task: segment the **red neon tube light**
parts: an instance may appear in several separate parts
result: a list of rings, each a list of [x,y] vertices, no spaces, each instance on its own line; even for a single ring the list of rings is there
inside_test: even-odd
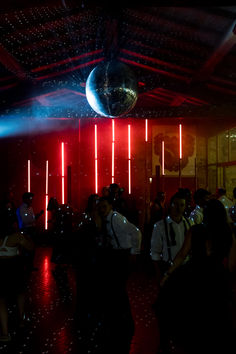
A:
[[[164,164],[164,141],[162,141],[162,175],[165,175]]]
[[[182,124],[179,124],[179,158],[182,159]]]
[[[131,194],[131,125],[128,125],[128,193]]]
[[[145,119],[145,142],[148,142],[148,119]]]
[[[48,228],[48,213],[47,209],[48,205],[48,159],[46,162],[46,184],[45,193],[46,191],[45,196],[45,230],[49,229]]]
[[[114,183],[114,165],[115,149],[115,123],[113,118],[112,121],[112,183]]]
[[[30,160],[28,160],[28,192],[30,192]]]
[[[64,177],[65,179],[64,172],[64,142],[62,142],[61,145],[61,170],[62,186],[62,204],[65,204],[65,188]]]
[[[96,123],[94,127],[94,131],[95,147],[95,192],[97,195],[98,191],[98,166],[97,149],[97,127]]]

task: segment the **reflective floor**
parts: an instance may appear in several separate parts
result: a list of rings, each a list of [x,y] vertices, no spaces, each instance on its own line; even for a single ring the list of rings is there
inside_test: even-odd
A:
[[[15,323],[15,315],[16,309],[13,302],[9,304],[9,325],[12,341],[6,344],[0,343],[0,352],[4,354],[9,353],[19,354],[24,353],[36,354],[41,353],[62,354],[66,353],[93,354],[103,353],[103,330],[101,322],[91,321],[88,328],[84,329],[77,326],[74,319],[74,314],[76,294],[75,277],[74,271],[72,267],[68,266],[66,270],[59,272],[54,271],[55,265],[50,261],[52,249],[46,246],[39,246],[36,251],[35,265],[40,270],[32,272],[26,296],[26,311],[27,319],[25,328],[22,330],[17,329]],[[131,347],[130,354],[156,354],[158,345],[158,331],[157,322],[151,306],[155,299],[156,290],[154,277],[140,268],[132,272],[128,284],[128,289],[135,326],[135,332]]]

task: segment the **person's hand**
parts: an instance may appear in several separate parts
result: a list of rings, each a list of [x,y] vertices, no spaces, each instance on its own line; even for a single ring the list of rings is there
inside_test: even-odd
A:
[[[170,274],[166,272],[162,278],[160,282],[160,287],[163,287],[166,282],[169,278]]]

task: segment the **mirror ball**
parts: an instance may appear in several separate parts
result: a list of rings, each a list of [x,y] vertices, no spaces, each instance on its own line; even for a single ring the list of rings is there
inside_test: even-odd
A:
[[[138,96],[138,86],[136,77],[132,70],[125,64],[115,60],[111,60],[100,64],[93,69],[89,75],[86,82],[86,96],[89,104],[94,111],[100,115],[112,118],[121,116],[127,113],[135,106]]]

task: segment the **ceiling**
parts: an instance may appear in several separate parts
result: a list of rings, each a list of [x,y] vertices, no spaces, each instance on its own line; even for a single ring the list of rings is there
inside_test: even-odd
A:
[[[183,4],[172,6],[122,6],[103,3],[99,5],[85,0],[80,2],[65,0],[55,1],[26,0],[19,2],[9,1],[1,7],[0,20],[1,32],[0,55],[0,98],[2,118],[11,112],[32,115],[32,109],[42,115],[55,118],[94,117],[99,116],[90,108],[85,95],[85,85],[88,75],[95,66],[104,61],[114,58],[127,64],[135,73],[138,80],[138,99],[136,105],[125,117],[183,119],[187,120],[203,118],[234,124],[236,108],[236,6],[215,7],[209,6],[195,6],[187,7]]]

